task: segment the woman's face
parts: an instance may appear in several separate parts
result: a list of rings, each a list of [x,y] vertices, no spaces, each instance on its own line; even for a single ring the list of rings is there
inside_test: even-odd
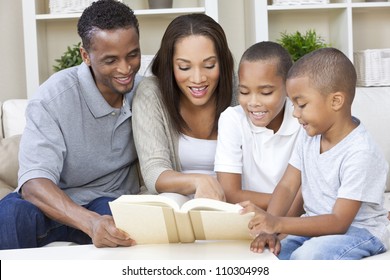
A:
[[[187,37],[183,38],[176,42],[173,58],[173,67],[175,80],[183,95],[181,101],[185,104],[192,106],[204,106],[210,103],[219,81],[219,63],[214,44],[208,37],[200,35],[192,35]]]

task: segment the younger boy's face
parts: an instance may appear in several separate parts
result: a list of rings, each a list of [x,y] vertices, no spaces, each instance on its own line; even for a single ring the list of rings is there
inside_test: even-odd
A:
[[[276,63],[273,59],[268,61],[258,61],[254,62],[242,61],[239,70],[239,95],[238,100],[240,104],[250,120],[255,126],[271,128],[276,133],[279,129],[282,123],[283,119],[284,110],[283,110],[286,99],[286,94],[284,81],[277,73]]]
[[[293,116],[298,119],[299,123],[303,126],[309,136],[313,136],[326,133],[331,126],[332,120],[331,106],[329,106],[328,96],[322,94],[310,86],[308,77],[300,77],[286,80],[286,89],[289,97],[292,101],[294,106]]]

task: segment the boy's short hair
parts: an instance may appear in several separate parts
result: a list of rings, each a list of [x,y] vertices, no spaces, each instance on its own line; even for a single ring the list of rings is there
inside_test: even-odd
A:
[[[351,105],[354,98],[357,78],[355,67],[345,54],[336,48],[326,47],[328,48],[322,48],[311,52],[296,61],[288,73],[287,78],[288,79],[303,77],[308,77],[310,85],[322,94],[327,94],[337,92],[345,92],[348,96]]]
[[[286,49],[279,44],[271,41],[264,41],[260,42],[254,44],[247,49],[243,54],[240,61],[240,66],[243,61],[255,62],[260,61],[277,60],[277,74],[282,77],[285,82],[287,74],[293,63],[291,56]]]
[[[84,10],[78,22],[77,29],[78,27],[78,33],[82,40],[83,46],[87,51],[90,49],[92,40],[96,30],[109,30],[134,28],[139,36],[139,23],[132,9],[124,3],[114,0],[99,0],[94,2]]]

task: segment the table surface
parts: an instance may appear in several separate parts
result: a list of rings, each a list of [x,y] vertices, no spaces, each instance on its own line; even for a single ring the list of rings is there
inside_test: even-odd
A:
[[[82,259],[87,260],[149,260],[153,259],[158,260],[203,260],[207,259],[212,260],[278,260],[275,256],[267,250],[262,253],[254,253],[249,250],[250,241],[197,241],[193,243],[158,244],[142,245],[138,245],[131,247],[103,248],[97,248],[93,245],[80,245],[58,246],[29,249],[0,250],[0,260],[6,260],[68,260]]]

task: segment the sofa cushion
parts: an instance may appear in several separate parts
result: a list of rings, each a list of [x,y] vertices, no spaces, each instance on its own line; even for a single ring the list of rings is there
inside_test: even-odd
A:
[[[0,140],[0,198],[7,194],[7,193],[12,191],[16,188],[17,184],[17,175],[19,167],[18,160],[18,156],[19,146],[21,135],[14,135],[14,136],[6,138]]]
[[[0,139],[4,138],[3,133],[2,118],[2,102],[0,102],[0,120],[1,120],[0,124],[1,122],[0,127]]]
[[[3,134],[4,138],[6,138],[15,135],[22,134],[26,123],[25,116],[25,111],[27,106],[28,100],[26,99],[12,99],[5,101],[2,105],[2,112]]]
[[[0,200],[8,194],[14,191],[15,189],[15,188],[10,186],[4,182],[0,179]]]
[[[360,120],[376,141],[384,153],[386,159],[390,164],[390,130],[387,126],[390,122],[390,115],[389,111],[390,107],[390,87],[374,87],[372,88],[357,88],[355,98],[352,107],[352,114]],[[390,190],[390,172],[388,175],[386,190],[388,193]]]

